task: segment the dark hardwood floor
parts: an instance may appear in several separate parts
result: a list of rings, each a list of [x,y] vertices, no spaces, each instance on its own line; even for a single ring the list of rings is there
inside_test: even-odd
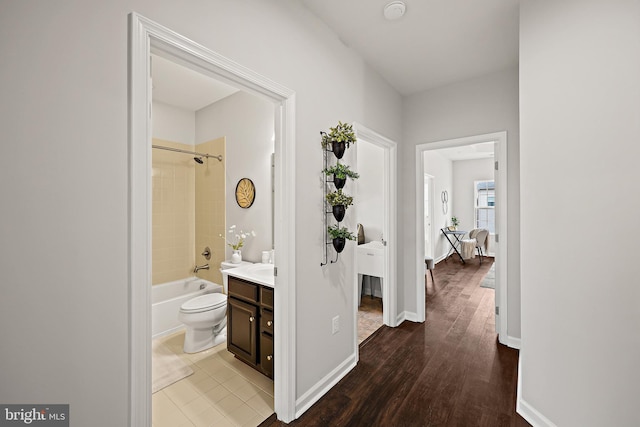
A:
[[[361,345],[359,364],[329,392],[298,419],[289,424],[278,422],[274,414],[259,427],[292,426],[382,426],[389,427],[440,426],[530,426],[527,422],[515,412],[518,351],[499,344],[495,330],[494,307],[494,290],[480,287],[482,279],[492,264],[492,259],[487,257],[480,267],[477,258],[464,265],[450,257],[448,261],[439,263],[434,270],[435,286],[429,276],[427,284],[427,322],[420,324],[406,321],[396,328],[382,327]]]

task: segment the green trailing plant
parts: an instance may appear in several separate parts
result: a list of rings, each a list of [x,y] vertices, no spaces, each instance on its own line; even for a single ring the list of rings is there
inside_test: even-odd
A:
[[[327,175],[334,175],[335,178],[341,179],[345,179],[348,177],[354,180],[360,177],[357,172],[350,170],[350,166],[339,163],[335,165],[327,168],[322,171]]]
[[[344,142],[349,149],[350,144],[354,144],[356,141],[356,137],[352,125],[347,123],[342,123],[340,120],[335,127],[331,127],[328,133],[321,132],[322,137],[321,144],[322,142],[322,147],[326,149],[329,144],[336,142]]]
[[[355,240],[356,236],[345,227],[341,227],[338,225],[327,226],[327,231],[329,235],[332,239],[336,239],[343,238],[349,240]]]
[[[451,218],[451,222],[453,227],[458,227],[459,223],[459,221],[457,217],[453,216]]]
[[[331,206],[343,205],[343,206],[347,207],[353,204],[353,197],[347,195],[343,193],[341,189],[336,190],[338,191],[331,192],[326,195],[326,199]]]

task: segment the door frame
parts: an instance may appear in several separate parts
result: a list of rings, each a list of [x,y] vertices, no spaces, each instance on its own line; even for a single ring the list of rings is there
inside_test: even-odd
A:
[[[507,131],[502,131],[493,133],[484,134],[420,144],[416,146],[416,202],[424,199],[424,175],[425,171],[423,157],[425,151],[469,145],[488,142],[495,142],[494,150],[496,162],[500,166],[495,168],[494,177],[496,184],[496,222],[497,228],[495,258],[496,269],[495,286],[496,320],[496,329],[500,344],[511,345],[508,336],[508,301],[507,297],[508,248],[507,179],[508,174],[507,151]],[[416,289],[417,301],[425,301],[424,271],[424,239],[416,239]],[[424,202],[416,204],[416,231],[418,236],[424,235]],[[425,304],[416,304],[417,321],[421,322],[425,321],[426,315]],[[434,229],[432,238],[437,235]]]
[[[247,68],[228,59],[193,41],[134,12],[129,15],[128,29],[129,47],[129,100],[128,153],[129,161],[128,276],[129,298],[129,427],[151,427],[151,186],[151,104],[150,55],[152,51],[226,83],[268,100],[274,104],[275,118],[275,211],[274,246],[278,252],[276,272],[274,353],[278,355],[275,359],[274,367],[275,411],[281,421],[288,422],[295,418],[296,377],[295,253],[295,92]]]
[[[393,328],[399,324],[397,317],[397,193],[397,142],[386,137],[359,123],[355,122],[353,125],[357,140],[365,141],[383,149],[383,186],[382,190],[383,196],[383,224],[382,231],[387,244],[384,251],[383,280],[382,292],[384,308],[383,313],[383,323]],[[354,311],[357,319],[358,305],[358,270],[354,268]],[[354,324],[355,331],[354,339],[356,354],[358,360],[358,347],[357,320]],[[352,265],[356,265],[357,250],[352,252],[354,257]]]
[[[435,248],[434,247],[434,236],[433,227],[434,205],[434,195],[435,191],[434,176],[424,172],[423,176],[425,180],[428,180],[429,186],[429,201],[428,206],[429,214],[429,218],[432,222],[431,227],[431,233],[429,240],[430,244],[429,252],[433,258]],[[423,212],[423,224],[424,222],[424,210]],[[423,188],[423,196],[424,194],[424,186]],[[425,254],[426,256],[426,249]]]

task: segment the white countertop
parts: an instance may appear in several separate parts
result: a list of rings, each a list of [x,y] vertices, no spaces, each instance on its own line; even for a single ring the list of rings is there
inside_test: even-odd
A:
[[[230,269],[222,270],[222,274],[246,280],[272,288],[274,288],[274,264],[268,264],[256,263],[258,264],[253,264]]]

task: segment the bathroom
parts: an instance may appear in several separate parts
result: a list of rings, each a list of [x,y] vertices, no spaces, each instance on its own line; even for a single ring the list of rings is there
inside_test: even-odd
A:
[[[152,322],[154,369],[160,359],[175,361],[194,372],[181,379],[156,387],[154,377],[153,426],[158,427],[166,425],[256,425],[273,413],[273,380],[240,361],[227,351],[226,341],[203,351],[185,352],[185,325],[180,322],[179,313],[181,305],[202,293],[224,293],[221,265],[229,266],[233,251],[221,235],[233,244],[242,231],[246,235],[241,251],[242,263],[273,263],[273,190],[274,108],[272,104],[248,93],[233,88],[157,55],[152,55],[153,85],[152,127],[154,148],[152,152]],[[253,201],[236,200],[237,184],[246,177],[254,187]]]

